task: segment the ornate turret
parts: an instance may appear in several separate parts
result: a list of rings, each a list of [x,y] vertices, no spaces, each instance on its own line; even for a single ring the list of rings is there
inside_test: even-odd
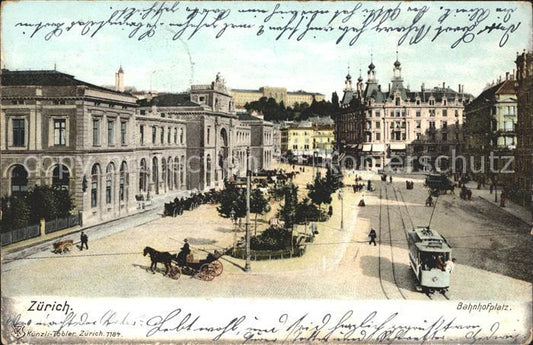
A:
[[[345,85],[344,91],[352,91],[352,78],[349,71],[349,65],[348,68],[348,72],[346,76]]]

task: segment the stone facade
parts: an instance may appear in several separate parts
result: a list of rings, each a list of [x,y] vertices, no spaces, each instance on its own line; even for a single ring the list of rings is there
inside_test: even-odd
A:
[[[0,126],[4,131],[0,137],[1,159],[0,195],[20,195],[33,185],[54,185],[70,189],[84,225],[95,224],[135,212],[139,206],[137,199],[149,200],[155,197],[165,197],[171,199],[183,191],[206,190],[223,186],[223,180],[238,175],[244,175],[247,169],[247,149],[251,147],[251,161],[258,162],[257,168],[269,168],[272,157],[273,144],[272,125],[261,121],[240,121],[234,112],[233,101],[220,75],[209,85],[192,85],[190,94],[163,94],[139,100],[130,94],[111,90],[78,80],[71,75],[54,71],[14,71],[2,70],[2,110]]]
[[[282,102],[287,106],[291,107],[296,103],[306,103],[310,105],[314,100],[318,102],[324,100],[325,96],[319,93],[313,93],[300,90],[301,91],[288,92],[286,88],[282,87],[267,87],[262,87],[257,90],[233,89],[232,88],[231,93],[235,102],[235,107],[243,108],[245,104],[258,100],[263,97],[271,98],[275,99],[278,104]]]
[[[354,90],[350,74],[346,77],[344,93],[341,103],[341,108],[347,108],[355,98],[366,107],[363,139],[363,143],[359,144],[357,135],[349,140],[350,136],[346,135],[346,145],[355,146],[360,145],[358,154],[369,157],[358,163],[359,168],[374,169],[401,166],[418,169],[422,167],[417,166],[418,157],[425,156],[429,159],[429,164],[433,165],[437,155],[451,155],[454,150],[458,151],[462,143],[462,135],[460,131],[464,121],[463,106],[472,99],[471,95],[464,93],[463,86],[459,85],[458,91],[454,91],[443,83],[442,87],[436,87],[429,89],[422,85],[419,91],[412,91],[404,86],[401,74],[401,64],[397,59],[393,65],[393,77],[387,91],[382,90],[376,79],[376,67],[372,62],[369,66],[366,87],[360,75]],[[441,161],[436,163],[443,170],[445,161]],[[360,130],[354,124],[354,130]],[[409,155],[412,160],[406,159]]]
[[[291,125],[281,128],[281,149],[283,154],[290,150],[294,156],[303,158],[310,157],[315,153],[322,158],[330,158],[333,151],[334,141],[334,126],[320,125],[298,126],[300,125]]]
[[[533,134],[533,52],[524,52],[517,56],[516,60],[517,72],[517,97],[518,107],[517,130],[517,146],[515,152],[515,185],[518,189],[516,198],[518,202],[524,205],[529,205],[532,209],[532,216],[533,214]]]
[[[517,102],[514,76],[507,74],[506,79],[487,88],[469,104],[465,108],[466,119],[464,128],[465,134],[465,142],[464,153],[468,158],[470,167],[468,172],[477,176],[481,181],[496,180],[500,183],[510,185],[512,181],[513,164],[506,167],[507,163],[514,154],[516,142]],[[490,156],[494,157],[491,164]],[[506,171],[501,171],[504,167]]]

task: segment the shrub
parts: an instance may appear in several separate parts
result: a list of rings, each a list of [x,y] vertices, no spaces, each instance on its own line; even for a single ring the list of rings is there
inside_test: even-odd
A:
[[[250,242],[250,246],[252,250],[281,250],[286,248],[290,246],[291,242],[291,231],[280,227],[272,226],[263,231],[259,236],[253,236]]]

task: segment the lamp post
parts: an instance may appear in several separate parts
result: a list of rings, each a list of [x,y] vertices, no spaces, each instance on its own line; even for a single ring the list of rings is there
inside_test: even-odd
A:
[[[247,159],[247,163],[246,186],[246,221],[245,225],[246,233],[246,256],[245,271],[247,272],[251,271],[251,266],[250,259],[251,261],[250,242],[250,186],[251,174],[252,172],[249,165],[250,152],[250,148],[248,146],[246,151]]]
[[[343,231],[344,231],[343,213],[343,191],[341,188],[338,193],[338,199],[341,200],[341,223],[340,230]]]
[[[234,235],[233,250],[233,255],[235,255],[236,249],[237,236],[236,227],[235,212],[233,208],[232,208],[230,212],[230,217],[232,221]]]

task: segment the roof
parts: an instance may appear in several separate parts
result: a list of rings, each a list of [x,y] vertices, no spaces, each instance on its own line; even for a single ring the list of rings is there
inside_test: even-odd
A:
[[[451,249],[447,242],[445,238],[435,231],[429,229],[429,227],[416,227],[413,231],[409,233],[409,237],[414,240],[418,249],[422,251],[447,252],[452,250]]]
[[[6,69],[2,69],[1,82],[1,86],[86,86],[93,89],[102,90],[118,94],[127,95],[131,95],[128,93],[122,92],[96,85],[76,79],[73,75],[68,74],[54,70],[33,70],[11,71]]]
[[[190,101],[190,95],[187,93],[181,93],[177,94],[171,93],[164,94],[159,94],[156,96],[151,98],[150,100],[146,99],[142,99],[137,102],[139,106],[143,107],[147,106],[172,107],[173,106],[196,106],[200,107],[199,104]]]
[[[262,122],[263,120],[257,117],[252,116],[246,113],[242,114],[243,113],[239,114],[238,115],[239,120],[244,121],[258,121]]]

